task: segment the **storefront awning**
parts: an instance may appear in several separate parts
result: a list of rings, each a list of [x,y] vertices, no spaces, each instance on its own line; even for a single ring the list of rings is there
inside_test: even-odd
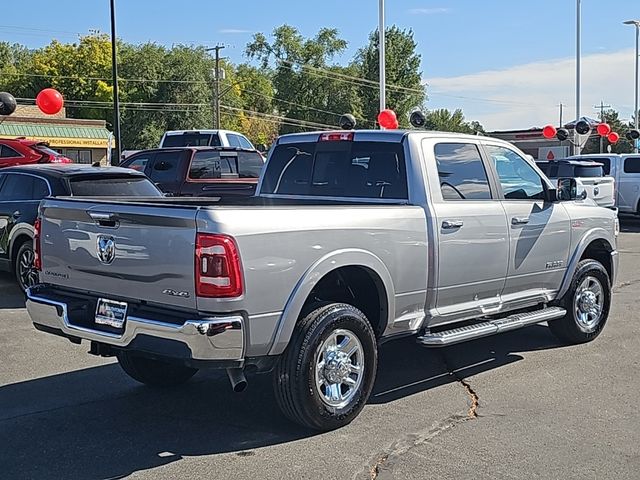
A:
[[[48,143],[53,147],[92,148],[108,148],[109,139],[111,138],[110,133],[106,128],[97,126],[64,125],[50,124],[12,123],[5,121],[0,124],[0,138],[7,138],[24,137],[30,140],[40,140]]]

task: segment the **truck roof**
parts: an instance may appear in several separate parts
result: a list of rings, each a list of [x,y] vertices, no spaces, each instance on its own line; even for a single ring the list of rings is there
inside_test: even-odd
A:
[[[401,129],[387,130],[378,130],[372,129],[364,130],[343,130],[337,129],[334,131],[321,131],[287,134],[278,138],[277,144],[281,144],[301,142],[316,142],[322,134],[333,133],[353,133],[354,136],[353,140],[362,141],[375,141],[400,142],[406,135],[418,135],[428,137],[441,137],[467,139],[472,139],[477,140],[478,136],[469,134],[423,130],[405,130]],[[483,137],[503,143],[507,143],[502,140],[491,137]]]

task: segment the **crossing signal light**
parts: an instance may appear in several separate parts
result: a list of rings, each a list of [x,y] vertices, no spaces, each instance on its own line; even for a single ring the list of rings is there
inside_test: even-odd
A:
[[[639,130],[631,129],[626,133],[626,137],[627,139],[632,141],[637,140],[640,138],[640,132]]]

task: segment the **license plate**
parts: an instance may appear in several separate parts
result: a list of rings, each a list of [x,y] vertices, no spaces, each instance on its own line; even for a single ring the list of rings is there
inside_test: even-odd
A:
[[[97,303],[95,318],[95,323],[98,324],[107,325],[116,328],[122,328],[125,322],[128,305],[124,302],[119,302],[102,298],[100,298]]]

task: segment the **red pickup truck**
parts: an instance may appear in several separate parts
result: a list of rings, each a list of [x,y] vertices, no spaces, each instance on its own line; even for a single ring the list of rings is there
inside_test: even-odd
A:
[[[120,166],[142,171],[165,193],[175,196],[250,196],[254,194],[260,174],[264,165],[264,159],[257,150],[232,147],[177,147],[145,150],[135,153],[122,162]]]

